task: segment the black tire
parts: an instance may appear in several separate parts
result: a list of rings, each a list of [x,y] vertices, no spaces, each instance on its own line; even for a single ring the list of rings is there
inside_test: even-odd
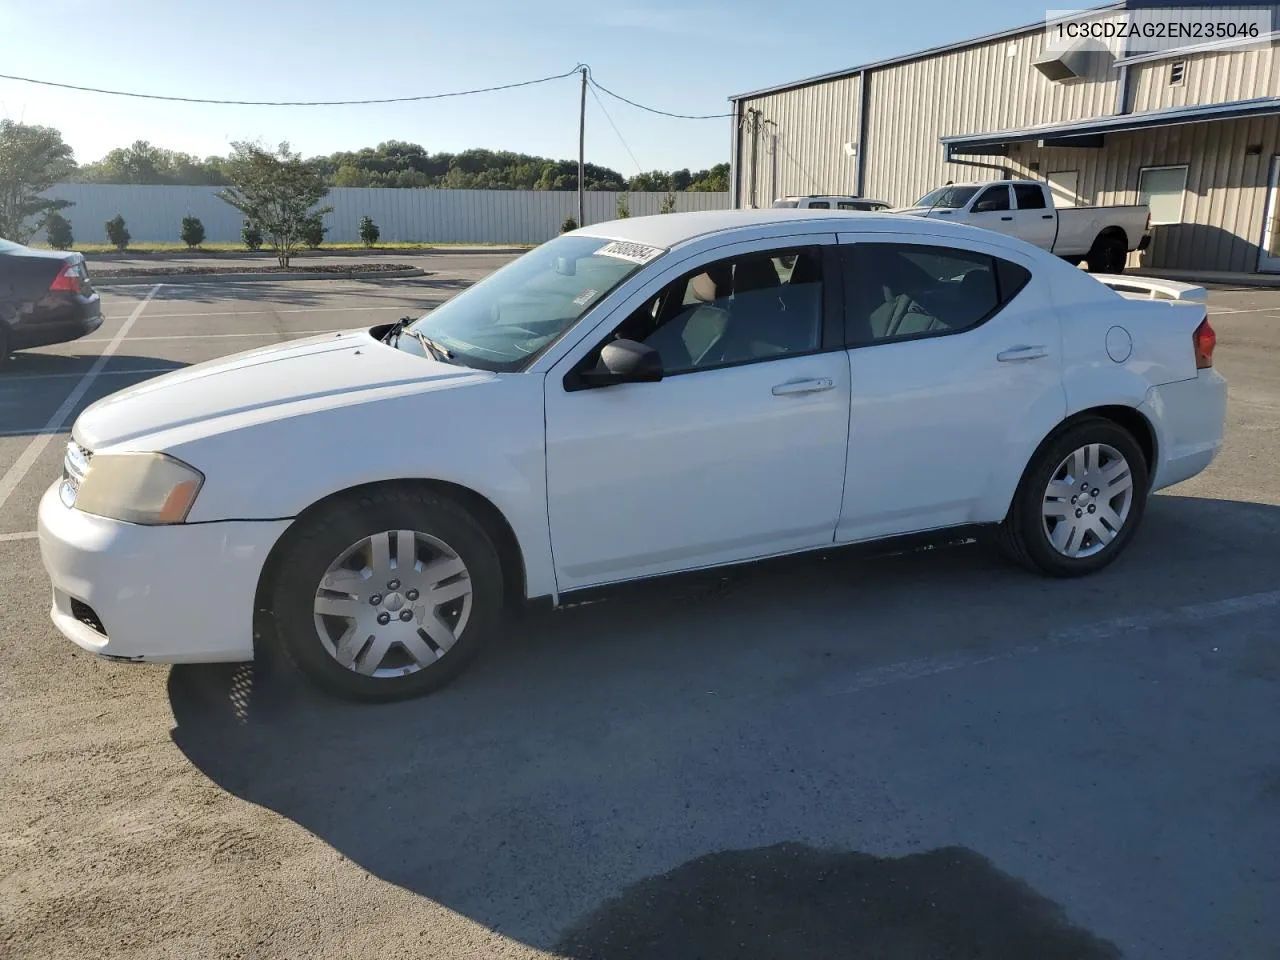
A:
[[[423,695],[445,686],[459,675],[502,624],[504,601],[503,573],[498,553],[482,525],[464,508],[449,498],[408,486],[390,486],[339,498],[304,519],[305,526],[290,534],[274,567],[278,572],[267,593],[277,638],[288,658],[304,675],[326,691],[346,699],[370,702],[387,702]],[[443,541],[464,563],[470,578],[472,598],[469,617],[455,643],[432,664],[404,676],[372,677],[340,664],[320,640],[314,610],[316,591],[330,564],[353,544],[382,531],[411,530]]]
[[[1075,577],[1091,574],[1107,566],[1123,551],[1134,535],[1142,519],[1149,487],[1149,469],[1141,448],[1129,432],[1112,421],[1101,418],[1090,418],[1071,425],[1042,445],[1026,469],[1006,518],[999,528],[997,542],[1004,553],[1015,562],[1035,572],[1054,577]],[[1127,517],[1113,539],[1097,553],[1083,557],[1067,557],[1052,546],[1043,518],[1045,497],[1049,482],[1060,465],[1073,451],[1094,443],[1109,445],[1120,453],[1128,463],[1132,484],[1132,499]]]
[[[1124,270],[1127,258],[1127,245],[1123,239],[1114,235],[1104,235],[1097,238],[1086,259],[1088,270],[1092,273],[1120,274]]]

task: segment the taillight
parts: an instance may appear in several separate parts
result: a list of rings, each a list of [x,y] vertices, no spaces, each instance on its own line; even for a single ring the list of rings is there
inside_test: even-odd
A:
[[[50,291],[62,291],[80,294],[82,289],[81,285],[82,277],[79,264],[75,263],[70,263],[63,266],[55,277],[50,286]]]
[[[1216,346],[1216,334],[1206,317],[1199,325],[1193,333],[1193,342],[1197,369],[1204,369],[1213,367],[1213,353]]]

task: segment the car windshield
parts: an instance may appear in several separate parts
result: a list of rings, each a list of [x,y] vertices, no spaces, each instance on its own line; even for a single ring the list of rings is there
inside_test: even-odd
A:
[[[454,363],[495,371],[519,371],[572,326],[584,313],[644,265],[664,252],[659,248],[589,236],[566,235],[542,244],[407,326],[410,336],[399,337],[399,349],[426,354],[430,351],[422,337],[448,352],[446,357]]]
[[[956,186],[952,185],[939,188],[927,194],[916,202],[913,206],[955,209],[962,207],[971,199],[978,190],[977,186]]]

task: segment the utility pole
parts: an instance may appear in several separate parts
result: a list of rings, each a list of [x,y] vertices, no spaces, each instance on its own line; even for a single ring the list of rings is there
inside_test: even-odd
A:
[[[584,66],[581,70],[581,87],[579,137],[578,184],[578,227],[585,226],[584,191],[585,151],[585,107],[587,88],[588,69]]]

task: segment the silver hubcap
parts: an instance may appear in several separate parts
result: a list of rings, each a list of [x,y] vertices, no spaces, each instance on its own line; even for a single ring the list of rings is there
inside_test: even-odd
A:
[[[1121,453],[1109,445],[1095,443],[1079,448],[1064,459],[1050,479],[1043,500],[1043,526],[1050,543],[1061,556],[1084,558],[1101,552],[1114,540],[1127,520],[1133,500],[1133,480],[1128,462]]]
[[[316,592],[314,607],[316,631],[327,652],[344,667],[371,677],[406,676],[434,663],[452,648],[465,629],[472,607],[472,586],[467,568],[456,552],[441,540],[420,532],[402,530],[377,533],[348,547],[330,564]]]

